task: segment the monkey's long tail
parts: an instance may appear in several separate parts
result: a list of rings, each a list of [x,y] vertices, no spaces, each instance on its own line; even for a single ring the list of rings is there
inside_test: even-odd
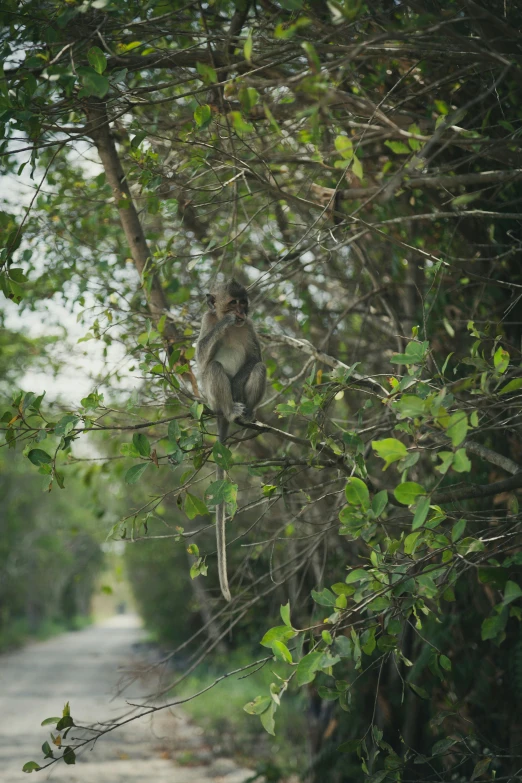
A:
[[[226,601],[231,601],[231,596],[228,583],[226,549],[226,528],[225,524],[226,516],[226,510],[225,503],[223,502],[216,506],[216,530],[217,550],[218,572],[220,585],[222,594]],[[228,431],[228,421],[222,416],[217,416],[218,434],[218,438],[221,443],[225,441]],[[217,466],[216,471],[216,480],[222,480],[226,477],[223,467]]]

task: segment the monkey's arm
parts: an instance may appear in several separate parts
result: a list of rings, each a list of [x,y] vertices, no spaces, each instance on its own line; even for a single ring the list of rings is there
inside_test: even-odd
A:
[[[196,359],[199,367],[204,368],[213,358],[218,348],[219,343],[229,326],[235,323],[235,314],[227,314],[219,321],[215,322],[215,316],[211,313],[206,313],[203,318],[200,335],[197,343],[196,352]]]

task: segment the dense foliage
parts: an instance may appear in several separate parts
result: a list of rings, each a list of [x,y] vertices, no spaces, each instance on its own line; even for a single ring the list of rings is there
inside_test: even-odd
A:
[[[45,411],[41,389],[16,389],[2,419],[6,448],[24,450],[28,467],[43,474],[47,490],[67,492],[68,471],[78,471],[76,441],[91,449],[95,467],[81,468],[92,483],[105,471],[128,485],[128,512],[109,532],[133,546],[131,560],[153,625],[193,631],[195,609],[200,623],[183,650],[187,674],[224,646],[248,646],[253,664],[274,667],[273,684],[245,707],[273,735],[279,706],[289,688],[309,693],[309,758],[298,771],[309,780],[351,780],[509,779],[517,770],[522,681],[521,542],[517,494],[522,487],[520,425],[520,259],[522,14],[514,3],[495,1],[250,0],[179,3],[175,0],[6,2],[0,12],[5,76],[0,84],[4,172],[32,185],[28,210],[5,205],[1,289],[23,311],[42,312],[63,301],[85,327],[82,348],[101,343],[107,357],[106,371],[89,394],[58,413]],[[226,447],[216,446],[214,420],[199,394],[193,348],[207,288],[222,273],[247,283],[271,381],[256,424],[233,431]],[[227,504],[233,603],[223,608],[217,589],[211,511],[222,498]],[[179,595],[183,577],[194,589],[188,606]],[[213,484],[214,462],[226,468],[227,480]],[[162,556],[138,555],[152,538]]]
[[[74,497],[55,494],[42,506],[41,479],[32,472],[28,475],[25,458],[3,449],[0,453],[0,495],[2,507],[0,520],[0,651],[8,650],[26,640],[29,635],[46,635],[68,628],[76,628],[88,621],[95,580],[103,561],[100,543],[102,525],[96,522],[104,511],[87,492],[82,482],[75,481],[71,488]],[[0,397],[4,409],[9,403],[9,386],[17,382],[23,370],[35,365],[48,340],[35,340],[4,330],[0,338]]]

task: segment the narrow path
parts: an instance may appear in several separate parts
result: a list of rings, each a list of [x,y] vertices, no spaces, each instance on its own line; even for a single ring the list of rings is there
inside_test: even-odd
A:
[[[132,647],[144,637],[137,618],[123,615],[79,632],[67,633],[44,642],[34,643],[23,649],[0,657],[0,783],[19,783],[29,778],[22,770],[23,764],[30,759],[43,764],[42,743],[49,739],[49,726],[41,727],[41,721],[48,717],[60,715],[65,702],[69,700],[73,717],[83,725],[113,719],[128,709],[126,703],[146,693],[145,686],[135,683],[121,696],[116,696],[123,670],[141,663]],[[33,783],[51,778],[74,783],[136,783],[150,780],[161,783],[243,783],[252,775],[251,771],[238,768],[230,759],[214,758],[211,748],[206,748],[202,731],[188,721],[181,712],[163,711],[152,717],[140,719],[100,739],[93,751],[85,750],[72,767],[61,762],[45,770],[31,773]],[[181,766],[174,762],[176,755],[194,760],[197,766]]]

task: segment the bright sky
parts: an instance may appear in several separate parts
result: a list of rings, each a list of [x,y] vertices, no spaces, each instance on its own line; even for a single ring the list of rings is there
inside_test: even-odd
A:
[[[39,394],[45,390],[48,400],[59,400],[64,404],[76,407],[82,398],[90,393],[103,376],[121,365],[125,366],[123,348],[116,343],[109,347],[107,359],[103,357],[103,345],[95,339],[78,344],[78,339],[85,335],[87,329],[76,321],[80,307],[72,313],[58,301],[49,300],[41,304],[36,312],[24,310],[1,295],[3,300],[1,306],[5,314],[5,326],[9,329],[33,337],[52,334],[61,338],[56,348],[56,356],[64,362],[62,370],[55,376],[52,368],[48,371],[29,369],[20,381],[21,389]],[[27,166],[19,177],[9,175],[0,178],[0,187],[5,208],[15,213],[21,213],[30,202],[39,178],[35,173],[35,180],[30,180]],[[98,167],[86,159],[82,150],[77,157],[88,170],[88,176],[96,176],[99,172]],[[121,385],[130,390],[140,383],[127,375],[128,380]]]

